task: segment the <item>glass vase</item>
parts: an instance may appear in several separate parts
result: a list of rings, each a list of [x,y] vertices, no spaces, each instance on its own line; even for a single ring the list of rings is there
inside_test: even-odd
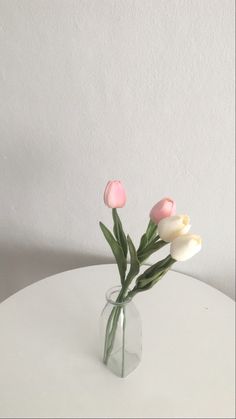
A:
[[[138,365],[140,363],[142,350],[142,340],[141,319],[138,311],[133,301],[129,298],[121,300],[120,295],[122,288],[119,285],[108,290],[106,294],[106,304],[101,314],[100,321],[100,349],[103,362],[113,373],[120,377],[125,377],[133,371]]]

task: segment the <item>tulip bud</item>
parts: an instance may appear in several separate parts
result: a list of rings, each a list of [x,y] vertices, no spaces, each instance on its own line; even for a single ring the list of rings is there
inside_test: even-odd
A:
[[[171,242],[176,238],[181,235],[182,235],[186,234],[189,230],[191,226],[190,223],[189,225],[190,220],[189,216],[185,215],[176,215],[171,217],[163,218],[158,224],[158,233],[161,239],[165,241],[166,242]]]
[[[104,203],[110,208],[123,208],[126,202],[126,194],[124,189],[123,186],[120,181],[116,180],[112,181],[109,181],[106,186],[104,193]]]
[[[187,234],[185,235],[177,237],[171,244],[170,249],[170,251],[171,257],[177,261],[184,261],[189,259],[200,251],[202,246],[201,245],[201,237],[197,235],[191,234]]]
[[[156,224],[158,224],[161,219],[175,215],[176,211],[176,205],[175,201],[170,198],[164,198],[156,204],[154,206],[151,210],[150,215],[151,220]]]

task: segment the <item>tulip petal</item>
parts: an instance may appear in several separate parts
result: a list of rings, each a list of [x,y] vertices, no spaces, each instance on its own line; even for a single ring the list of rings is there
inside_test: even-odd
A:
[[[116,180],[112,180],[114,181],[109,181],[106,186],[104,193],[104,203],[110,208],[121,208],[125,205],[126,201],[126,194],[123,186],[121,182]]]
[[[184,261],[189,259],[199,252],[201,250],[202,244],[201,237],[197,235],[191,234],[187,234],[176,238],[171,244],[170,251],[172,258],[178,261]]]
[[[190,220],[189,216],[185,215],[176,215],[174,216],[168,217],[161,220],[158,225],[158,232],[161,239],[167,242],[171,242],[172,241],[179,236],[188,233],[189,230],[191,226],[190,224]]]
[[[170,198],[164,198],[156,204],[154,206],[151,210],[150,213],[150,217],[152,221],[156,224],[158,224],[159,223],[161,219],[175,215],[176,211],[176,205],[175,201]]]

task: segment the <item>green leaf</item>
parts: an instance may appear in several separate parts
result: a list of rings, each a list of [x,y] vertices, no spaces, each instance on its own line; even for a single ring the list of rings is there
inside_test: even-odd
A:
[[[149,278],[144,278],[138,282],[137,287],[138,291],[142,291],[150,289],[153,285],[158,282],[167,271],[168,270],[163,270]]]
[[[113,231],[115,236],[123,251],[125,258],[127,257],[127,250],[128,252],[127,241],[126,236],[123,230],[122,224],[118,214],[116,208],[114,208],[112,209],[112,213],[114,224]]]
[[[138,257],[141,264],[143,262],[158,250],[160,249],[167,244],[169,244],[162,240],[158,240],[160,241],[154,241],[152,242],[148,245],[140,252],[138,252]]]
[[[129,249],[130,257],[130,269],[126,279],[125,283],[127,286],[128,287],[135,276],[139,273],[140,265],[135,247],[129,235],[127,237],[127,241]]]
[[[157,225],[150,219],[147,229],[146,234],[148,242],[148,243],[153,240],[156,235],[157,231]]]
[[[125,279],[125,275],[127,266],[126,258],[125,257],[122,249],[118,242],[117,242],[108,228],[101,222],[99,224],[105,238],[109,244],[117,263],[121,280],[122,286],[123,284]]]
[[[147,246],[148,242],[147,236],[146,233],[144,233],[141,238],[140,243],[138,250],[138,254],[140,252]]]
[[[167,257],[160,261],[159,261],[147,269],[137,278],[136,282],[136,286],[138,290],[146,288],[146,286],[148,286],[152,283],[153,283],[152,287],[156,281],[160,279],[160,278],[170,267],[175,261],[172,259],[170,255],[167,256]]]
[[[151,245],[153,243],[160,238],[157,235],[157,225],[151,220],[150,220],[146,231],[142,236],[141,238],[139,247],[137,252],[138,256],[138,257],[140,260],[139,256],[143,253],[147,246]]]

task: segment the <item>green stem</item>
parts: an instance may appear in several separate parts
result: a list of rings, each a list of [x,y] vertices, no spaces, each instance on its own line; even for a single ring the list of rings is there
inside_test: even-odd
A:
[[[117,326],[119,319],[121,308],[121,306],[117,306],[112,310],[114,310],[114,314],[111,331],[110,332],[106,337],[108,340],[106,347],[106,351],[104,353],[103,363],[107,364],[113,348],[115,339],[116,329],[117,331]]]
[[[111,312],[107,323],[105,336],[104,351],[103,357],[103,361],[106,365],[107,354],[109,345],[109,342],[110,338],[109,338],[111,330],[111,323],[115,313],[115,307],[114,307]]]
[[[110,314],[107,324],[105,338],[104,350],[103,361],[106,365],[107,363],[110,355],[113,348],[115,337],[116,330],[119,318],[121,306],[117,305],[118,306],[114,306]],[[118,296],[116,301],[117,303],[121,303],[122,302],[128,287],[127,284],[124,284]]]
[[[130,290],[127,296],[127,297],[131,299],[136,295],[138,291],[136,287],[136,285],[131,291]]]
[[[124,305],[122,312],[123,310],[123,322],[122,339],[122,373],[122,377],[124,377],[125,361],[125,332],[126,322],[125,311],[125,307]]]

